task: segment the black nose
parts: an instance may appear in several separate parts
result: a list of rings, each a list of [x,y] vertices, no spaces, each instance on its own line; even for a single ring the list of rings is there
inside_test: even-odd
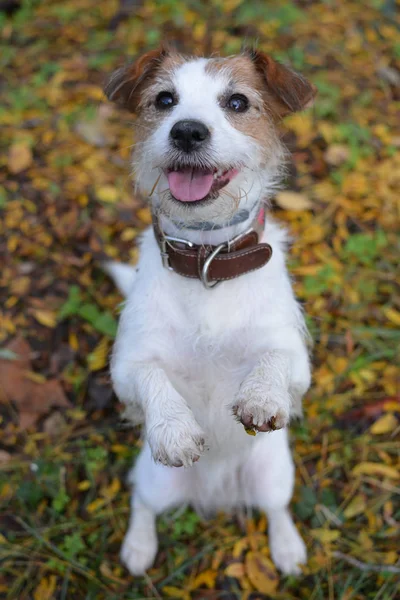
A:
[[[172,128],[170,134],[174,144],[179,149],[188,152],[198,148],[209,137],[210,133],[207,127],[201,122],[194,120],[180,120]]]

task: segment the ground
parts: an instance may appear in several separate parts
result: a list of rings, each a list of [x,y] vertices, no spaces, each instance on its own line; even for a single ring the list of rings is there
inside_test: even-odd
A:
[[[1,598],[25,600],[177,598],[190,599],[255,599],[270,598],[316,600],[394,599],[399,578],[399,472],[398,467],[400,409],[397,382],[396,354],[400,336],[400,300],[396,292],[399,162],[400,133],[398,129],[400,47],[397,26],[396,0],[254,1],[220,0],[204,3],[193,0],[136,1],[54,0],[0,1],[0,128],[0,255],[3,259],[0,274],[0,406]],[[204,523],[189,509],[161,518],[159,525],[161,547],[155,566],[145,578],[132,578],[119,562],[119,549],[127,524],[130,496],[124,479],[140,444],[139,432],[121,422],[121,409],[111,391],[107,363],[122,299],[98,266],[105,255],[136,263],[136,239],[150,219],[145,203],[135,196],[130,178],[131,124],[133,117],[109,105],[102,94],[102,82],[114,67],[167,38],[192,51],[233,53],[239,50],[243,40],[257,40],[259,47],[304,73],[320,90],[314,109],[286,120],[283,133],[293,156],[285,191],[274,200],[276,218],[287,225],[294,239],[289,266],[313,336],[314,381],[304,403],[305,420],[291,427],[297,474],[293,511],[309,551],[309,561],[300,578],[280,578],[270,562],[264,515],[255,514],[239,519],[222,515]]]

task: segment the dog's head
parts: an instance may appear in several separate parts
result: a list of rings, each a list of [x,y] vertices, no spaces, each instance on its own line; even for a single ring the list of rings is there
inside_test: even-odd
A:
[[[165,49],[148,52],[133,64],[114,72],[105,89],[108,98],[137,114],[134,159],[135,177],[138,188],[169,216],[186,221],[212,220],[217,223],[227,222],[239,208],[250,208],[276,183],[284,161],[284,149],[278,135],[277,125],[280,119],[287,114],[305,108],[313,102],[315,87],[301,76],[259,51],[247,51],[235,57],[208,59],[187,57]]]

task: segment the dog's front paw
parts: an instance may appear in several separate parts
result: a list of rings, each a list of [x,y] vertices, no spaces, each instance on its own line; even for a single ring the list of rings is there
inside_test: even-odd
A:
[[[205,437],[203,432],[193,417],[191,418],[186,417],[186,420],[176,419],[168,419],[147,429],[147,436],[154,460],[167,466],[180,467],[182,466],[187,467],[192,466],[194,462],[198,461],[202,452],[204,451]]]
[[[239,390],[232,407],[233,414],[243,425],[249,434],[256,431],[265,432],[272,431],[286,427],[289,422],[289,412],[290,400],[285,392],[279,391],[273,393],[269,392],[264,394],[258,389],[252,391],[245,386]]]

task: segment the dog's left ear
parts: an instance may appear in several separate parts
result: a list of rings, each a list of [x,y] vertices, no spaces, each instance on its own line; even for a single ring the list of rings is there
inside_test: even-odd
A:
[[[266,54],[257,50],[245,50],[246,53],[253,63],[256,69],[262,76],[268,92],[273,102],[273,108],[278,117],[283,117],[288,114],[302,110],[311,106],[318,89],[301,75],[287,67],[276,61]]]
[[[155,73],[166,57],[169,53],[168,49],[162,47],[158,49],[150,51],[143,55],[134,62],[123,67],[117,70],[113,73],[105,86],[104,91],[109,100],[115,102],[130,111],[135,112],[138,106],[140,99],[140,92],[145,84]]]

